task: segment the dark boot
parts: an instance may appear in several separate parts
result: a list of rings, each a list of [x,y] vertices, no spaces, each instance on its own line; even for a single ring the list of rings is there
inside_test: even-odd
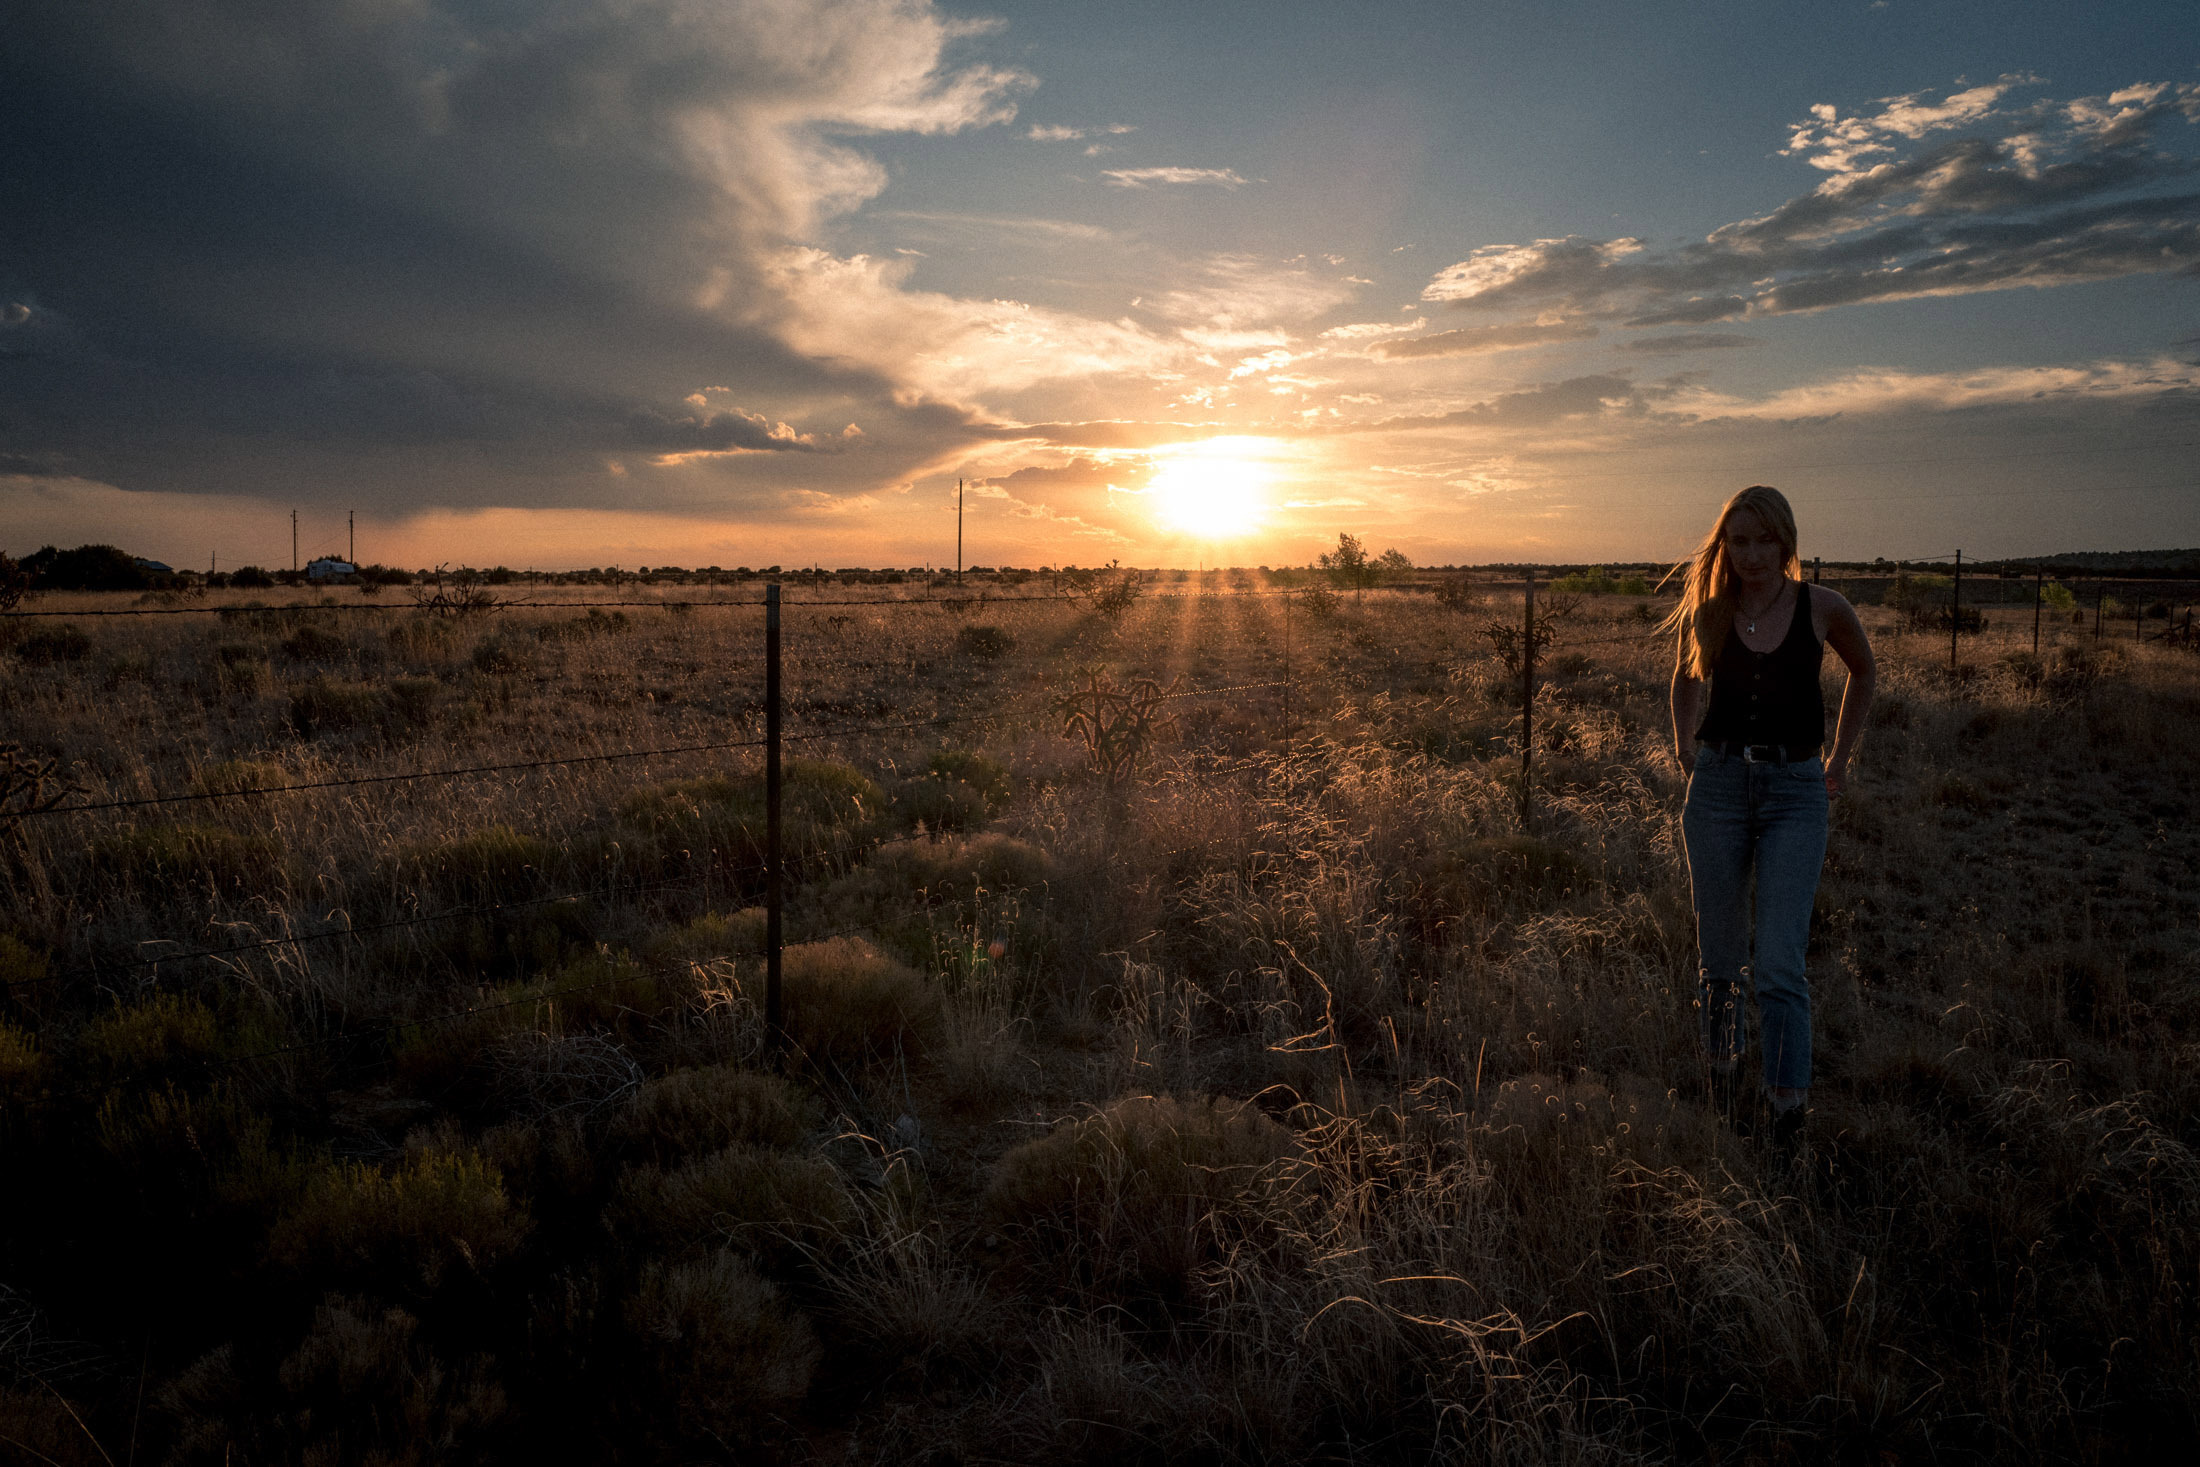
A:
[[[1799,1102],[1783,1109],[1775,1109],[1772,1117],[1770,1141],[1773,1151],[1783,1157],[1793,1157],[1801,1151],[1805,1137],[1807,1105]]]

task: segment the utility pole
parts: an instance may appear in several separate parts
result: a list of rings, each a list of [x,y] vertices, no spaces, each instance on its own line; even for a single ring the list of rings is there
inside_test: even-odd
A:
[[[296,572],[299,568],[298,551],[298,513],[295,509],[291,512],[293,548],[293,571]]]
[[[962,582],[963,548],[963,515],[965,480],[958,478],[957,520],[957,546],[955,580],[958,587]]]
[[[347,559],[355,568],[357,564],[356,549],[356,523],[355,510],[347,510],[348,548]]]

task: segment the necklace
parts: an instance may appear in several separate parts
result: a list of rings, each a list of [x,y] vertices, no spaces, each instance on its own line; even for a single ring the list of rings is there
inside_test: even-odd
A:
[[[1757,635],[1757,621],[1775,608],[1785,591],[1786,583],[1784,577],[1772,600],[1764,608],[1754,615],[1744,612],[1747,619],[1747,635]]]

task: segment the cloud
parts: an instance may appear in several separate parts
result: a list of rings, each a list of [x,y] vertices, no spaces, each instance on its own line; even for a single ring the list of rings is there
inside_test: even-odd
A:
[[[814,433],[800,433],[787,424],[736,409],[732,411],[675,416],[650,410],[638,411],[628,419],[632,440],[637,446],[671,452],[817,452],[823,445]]]
[[[1180,270],[1187,283],[1143,302],[1147,308],[1170,320],[1185,323],[1187,338],[1200,342],[1200,332],[1236,333],[1262,331],[1284,323],[1304,322],[1352,299],[1359,289],[1359,282],[1317,272],[1299,260],[1279,261],[1262,255],[1216,254]],[[1283,345],[1282,339],[1240,340],[1239,345]]]
[[[1830,175],[1764,216],[1727,223],[1696,243],[1657,248],[1640,239],[1565,238],[1486,246],[1433,276],[1423,298],[1478,309],[1514,308],[1623,318],[1632,326],[1683,324],[1822,310],[1855,303],[2060,285],[2136,274],[2200,269],[2200,194],[2191,190],[2200,160],[2162,147],[2162,133],[2177,120],[2200,121],[2200,84],[2149,83],[2075,101],[2004,105],[2029,79],[2009,78],[1929,102],[1922,94],[1887,99],[1851,118],[1821,104],[1783,150]]]
[[[1401,341],[1380,342],[1370,349],[1374,356],[1385,359],[1406,359],[1477,354],[1595,338],[1598,334],[1597,326],[1575,322],[1547,324],[1528,323],[1464,328]]]
[[[1760,338],[1730,333],[1682,333],[1668,336],[1639,338],[1619,343],[1619,349],[1643,354],[1675,354],[1696,351],[1742,349],[1752,348],[1762,344]]]
[[[1104,170],[1102,176],[1114,187],[1141,189],[1156,185],[1186,186],[1193,185],[1211,185],[1234,191],[1248,181],[1233,170],[1176,166],[1157,166],[1132,169]]]
[[[801,338],[812,313],[781,290],[821,225],[875,195],[886,176],[859,139],[886,130],[938,135],[1009,121],[1033,79],[965,56],[980,27],[946,17],[927,0],[777,0],[767,5],[702,5],[683,0],[580,0],[518,8],[317,0],[206,0],[188,7],[35,5],[17,17],[0,61],[0,133],[8,136],[10,205],[0,216],[9,301],[69,324],[72,351],[0,327],[0,391],[14,451],[54,454],[125,487],[382,494],[402,504],[484,495],[600,496],[603,455],[634,446],[634,421],[676,421],[695,382],[726,383],[751,412],[793,422],[861,420],[870,434],[864,476],[912,467],[965,437],[959,412],[935,412],[923,389],[870,358],[813,354]],[[808,489],[867,485],[836,456],[774,452],[771,473]],[[743,448],[749,430],[730,420],[692,433]]]
[[[2018,408],[2036,416],[2108,405],[2128,406],[2139,403],[2180,404],[2188,414],[2200,409],[2200,367],[2165,357],[2136,360],[2111,359],[2070,365],[1994,367],[1937,374],[1870,368],[1839,373],[1755,399],[1730,399],[1701,393],[1689,405],[1689,414],[1700,419],[1743,419],[1793,421],[1841,416],[1964,411]]]
[[[1040,142],[1077,141],[1099,136],[1119,136],[1136,131],[1135,125],[1112,124],[1100,127],[1080,127],[1057,125],[1033,125],[1026,132],[1027,139]]]

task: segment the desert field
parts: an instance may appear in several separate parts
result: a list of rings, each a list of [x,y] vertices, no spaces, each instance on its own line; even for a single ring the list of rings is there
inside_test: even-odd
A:
[[[1,1094],[0,1432],[24,1461],[1039,1463],[2127,1461],[2200,1432],[2200,769],[2200,658],[2141,619],[2096,639],[2085,607],[2051,614],[2035,657],[2030,608],[1993,603],[1949,670],[1949,638],[1867,603],[1881,681],[1850,793],[1839,801],[1810,953],[1819,1059],[1808,1144],[1789,1160],[1713,1119],[1695,1035],[1693,934],[1665,701],[1671,654],[1657,597],[1566,593],[1537,669],[1532,790],[1521,789],[1517,581],[1344,592],[1236,572],[1150,578],[1120,606],[1056,597],[1053,583],[790,587],[784,615],[787,871],[784,1047],[764,1026],[761,588],[505,587],[516,606],[441,616],[384,595],[220,592],[193,604],[50,593],[24,609],[189,613],[0,621]]]

